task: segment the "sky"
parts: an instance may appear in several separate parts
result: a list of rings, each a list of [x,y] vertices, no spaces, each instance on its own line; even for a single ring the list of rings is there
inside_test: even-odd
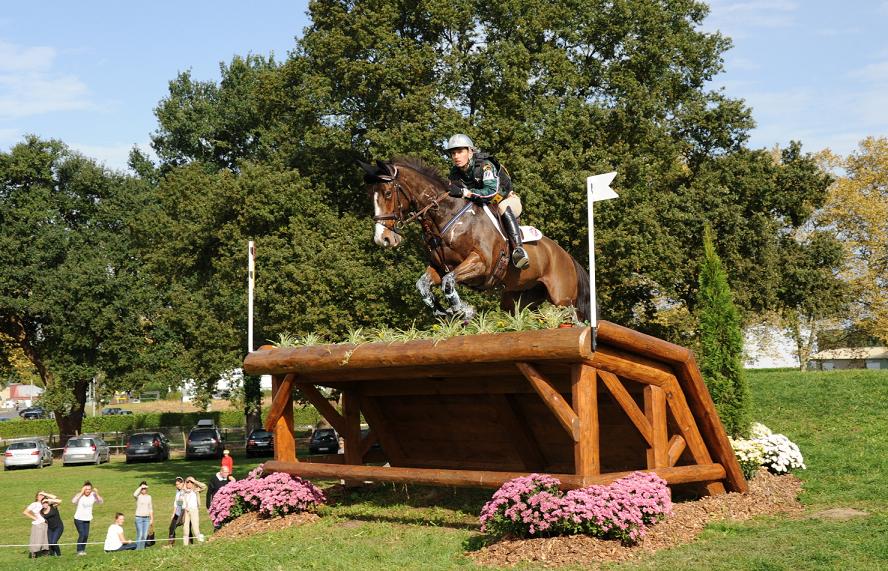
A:
[[[263,0],[258,2],[157,0],[141,3],[99,0],[81,2],[36,0],[17,2],[6,0],[0,13],[0,150],[7,150],[30,132],[44,138],[56,138],[115,169],[125,169],[128,152],[135,144],[148,151],[151,133],[157,128],[153,110],[179,72],[190,70],[196,80],[219,80],[219,65],[237,55],[273,53],[279,61],[284,59],[308,24],[307,0]],[[732,39],[734,47],[725,54],[725,71],[714,79],[712,88],[723,88],[728,96],[743,99],[751,106],[757,125],[748,141],[751,148],[785,146],[792,140],[802,141],[804,151],[816,151],[827,147],[843,155],[854,151],[858,141],[868,136],[888,136],[888,0],[711,0],[711,13],[702,26],[705,31],[720,31]]]

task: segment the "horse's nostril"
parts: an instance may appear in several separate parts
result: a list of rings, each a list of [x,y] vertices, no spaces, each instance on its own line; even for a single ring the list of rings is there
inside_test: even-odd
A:
[[[386,238],[383,238],[384,245],[385,247],[389,247],[391,244],[390,240],[388,237],[384,237]]]

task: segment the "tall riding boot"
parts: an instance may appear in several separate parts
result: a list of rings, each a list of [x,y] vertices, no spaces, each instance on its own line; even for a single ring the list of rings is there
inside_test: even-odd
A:
[[[520,230],[517,219],[509,206],[501,216],[506,233],[513,248],[511,255],[512,264],[519,270],[524,269],[529,266],[529,258],[523,247]]]

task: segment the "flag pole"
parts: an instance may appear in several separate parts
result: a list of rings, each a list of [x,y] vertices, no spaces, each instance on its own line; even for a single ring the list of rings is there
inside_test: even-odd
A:
[[[247,342],[248,353],[253,352],[253,321],[254,317],[253,312],[254,290],[255,258],[255,251],[254,240],[248,241],[248,319]]]
[[[598,314],[597,313],[594,234],[593,202],[611,199],[619,197],[609,186],[616,175],[616,171],[587,177],[587,209],[590,287],[589,288],[589,317],[593,335],[592,343],[594,351],[596,342]]]

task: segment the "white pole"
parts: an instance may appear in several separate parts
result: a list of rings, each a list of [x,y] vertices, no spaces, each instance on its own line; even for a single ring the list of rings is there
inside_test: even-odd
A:
[[[612,172],[593,176],[587,177],[587,205],[588,227],[589,266],[590,282],[590,324],[593,329],[597,328],[597,313],[595,267],[594,230],[593,209],[593,202],[615,198],[619,196],[608,186],[614,178],[617,172]]]
[[[248,353],[253,352],[253,311],[254,289],[255,257],[255,247],[253,241],[248,241],[248,329],[247,333]]]

